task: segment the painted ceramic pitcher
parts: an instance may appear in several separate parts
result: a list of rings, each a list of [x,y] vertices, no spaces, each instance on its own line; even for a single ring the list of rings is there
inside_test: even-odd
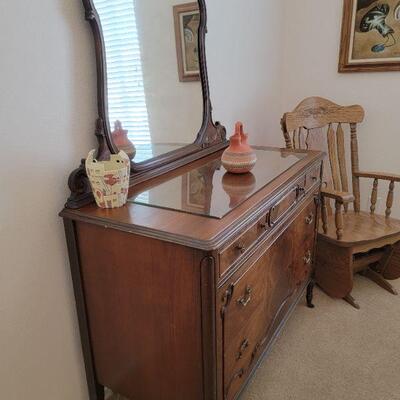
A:
[[[228,172],[239,174],[247,173],[251,171],[254,167],[257,161],[257,158],[255,153],[248,143],[248,135],[244,133],[243,126],[242,122],[237,122],[235,126],[235,131],[234,135],[230,139],[230,146],[225,151],[222,156],[222,164]]]

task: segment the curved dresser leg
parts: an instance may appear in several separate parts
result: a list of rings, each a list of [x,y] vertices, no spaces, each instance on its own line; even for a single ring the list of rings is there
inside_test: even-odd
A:
[[[314,279],[312,279],[308,285],[307,289],[307,293],[306,297],[307,301],[307,307],[310,308],[315,308],[315,306],[313,303],[313,298],[315,283]]]

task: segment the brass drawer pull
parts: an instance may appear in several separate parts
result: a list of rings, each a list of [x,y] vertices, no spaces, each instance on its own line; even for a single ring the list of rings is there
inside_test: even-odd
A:
[[[244,297],[241,298],[237,300],[237,303],[243,307],[246,307],[249,303],[251,301],[251,297],[252,289],[249,285],[248,287],[247,285],[246,290]]]
[[[306,191],[304,187],[298,186],[296,189],[296,197],[299,198],[300,196],[304,196]]]
[[[261,222],[259,225],[261,229],[267,229],[268,225],[266,222]]]
[[[239,243],[236,245],[236,249],[240,251],[241,255],[242,254],[246,251],[246,247],[243,243]]]
[[[250,344],[248,339],[245,339],[242,343],[239,349],[239,351],[237,355],[236,359],[239,360],[243,357],[243,354],[245,351],[249,346],[249,344]]]
[[[311,250],[308,250],[306,254],[303,259],[304,259],[305,264],[310,265],[312,262],[312,254]]]
[[[275,207],[272,207],[269,214],[268,221],[269,227],[273,228],[274,227],[276,223],[276,219],[278,218],[277,211],[277,206],[273,206]]]
[[[305,220],[307,225],[311,225],[313,223],[314,219],[314,215],[312,212]]]

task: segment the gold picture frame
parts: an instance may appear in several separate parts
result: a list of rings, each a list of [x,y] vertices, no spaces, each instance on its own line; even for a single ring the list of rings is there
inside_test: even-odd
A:
[[[339,72],[367,72],[390,71],[400,71],[400,0],[344,0],[340,55],[339,66]]]
[[[181,82],[196,81],[200,81],[199,46],[198,34],[200,23],[200,15],[199,6],[197,2],[182,4],[173,6],[176,45],[179,79]]]

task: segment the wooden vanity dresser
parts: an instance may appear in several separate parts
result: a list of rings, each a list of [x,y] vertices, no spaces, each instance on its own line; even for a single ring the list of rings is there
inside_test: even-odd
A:
[[[321,176],[322,156],[319,152],[296,152],[266,148],[257,148],[258,163],[252,174],[237,176],[227,175],[220,165],[220,151],[132,188],[128,204],[120,209],[102,210],[91,204],[75,210],[65,209],[62,213],[66,229],[91,400],[103,399],[105,386],[132,400],[235,400],[268,350],[311,281]]]
[[[83,0],[86,18],[92,27],[95,45],[98,89],[97,94],[98,113],[95,134],[98,141],[96,161],[108,160],[111,155],[127,149],[131,158],[129,199],[125,206],[115,209],[101,209],[96,206],[85,168],[85,159],[70,175],[68,182],[71,193],[61,214],[64,220],[77,308],[90,400],[104,400],[106,388],[130,400],[237,400],[246,384],[307,288],[308,305],[312,307],[313,261],[321,183],[322,156],[320,152],[262,148],[256,148],[258,162],[250,174],[228,175],[221,165],[221,154],[229,145],[224,125],[213,119],[206,58],[206,32],[213,32],[213,41],[222,34],[221,24],[207,25],[206,0],[173,5],[163,0],[140,0],[115,3],[101,0]],[[175,44],[180,42],[184,27],[185,36],[198,37],[197,45],[188,46],[200,71],[178,77],[177,58],[183,62],[183,54]],[[222,39],[210,56],[223,60],[225,48]],[[246,108],[252,108],[258,101],[250,96]],[[238,38],[242,34],[239,27],[230,33]],[[225,16],[234,25],[236,13]],[[105,183],[102,195],[112,194]],[[239,111],[232,96],[229,105]],[[226,0],[226,9],[235,8]]]

